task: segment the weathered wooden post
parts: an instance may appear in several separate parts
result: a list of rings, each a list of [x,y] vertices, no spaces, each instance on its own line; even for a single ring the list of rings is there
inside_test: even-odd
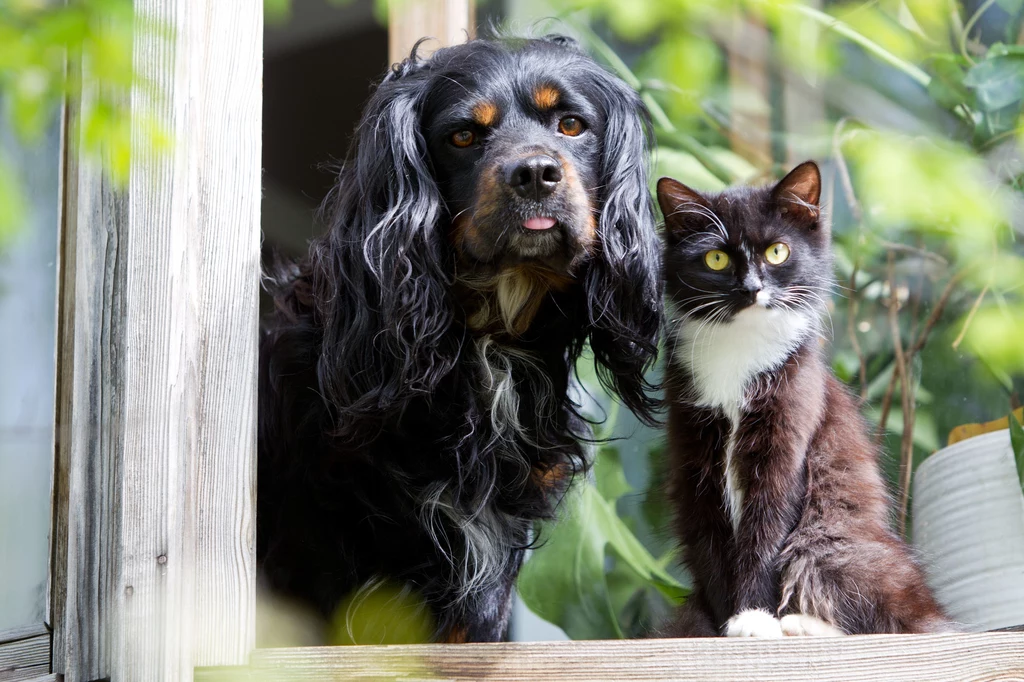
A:
[[[421,54],[426,55],[440,47],[464,42],[475,35],[475,0],[393,0],[389,5],[389,59],[391,63],[399,62],[408,57],[416,41],[424,37],[436,39],[425,43]]]
[[[103,177],[97,161],[81,154],[75,126],[91,94],[68,104],[65,140],[57,408],[58,437],[54,497],[53,582],[51,588],[54,670],[70,682],[108,678],[114,682],[191,679],[194,665],[244,664],[254,644],[255,514],[255,443],[261,136],[262,3],[245,0],[135,0],[136,15],[161,27],[160,32],[138,29],[134,41],[134,67],[161,93],[154,100],[137,85],[130,103],[139,112],[146,105],[174,139],[171,150],[161,155],[135,154],[126,186],[114,187]]]

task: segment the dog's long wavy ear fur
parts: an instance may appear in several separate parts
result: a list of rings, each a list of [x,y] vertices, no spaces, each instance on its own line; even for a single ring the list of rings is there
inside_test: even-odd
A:
[[[426,146],[420,127],[420,111],[428,83],[430,62],[416,59],[415,55],[393,69],[374,93],[359,124],[354,150],[325,209],[330,219],[328,236],[311,255],[318,320],[323,329],[322,350],[317,369],[320,390],[332,407],[339,438],[360,436],[349,431],[352,424],[381,423],[402,410],[411,398],[430,396],[438,381],[453,368],[458,352],[457,341],[452,338],[453,305],[449,297],[451,264],[446,262],[441,221],[446,220],[441,197],[426,160]]]
[[[652,202],[647,184],[651,131],[648,114],[638,95],[622,82],[602,71],[594,76],[598,87],[593,91],[602,93],[607,121],[600,182],[604,188],[599,230],[601,248],[589,271],[586,284],[591,330],[590,344],[598,364],[598,374],[606,388],[613,390],[636,415],[647,423],[654,423],[653,413],[659,402],[651,396],[652,387],[644,377],[656,358],[661,309],[659,253]]]

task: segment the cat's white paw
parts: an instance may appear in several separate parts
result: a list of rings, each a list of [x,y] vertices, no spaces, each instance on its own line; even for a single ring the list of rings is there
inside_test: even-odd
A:
[[[738,613],[727,621],[724,634],[729,637],[746,637],[781,638],[783,634],[779,620],[766,611],[753,609],[749,609]]]
[[[829,623],[815,616],[797,613],[786,615],[779,621],[782,633],[787,636],[818,636],[833,637],[846,635],[843,631]]]

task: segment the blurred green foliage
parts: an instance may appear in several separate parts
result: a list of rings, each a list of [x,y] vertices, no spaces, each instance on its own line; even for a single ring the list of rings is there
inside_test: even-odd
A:
[[[671,551],[657,560],[641,543],[616,509],[617,500],[633,491],[625,477],[617,448],[604,444],[596,458],[593,483],[574,487],[563,502],[562,519],[544,530],[541,536],[542,544],[523,568],[517,584],[519,595],[532,610],[543,618],[559,625],[572,639],[602,639],[640,636],[652,626],[652,614],[661,614],[657,607],[660,602],[680,603],[689,592],[666,568],[673,558]]]
[[[382,580],[368,583],[343,599],[336,610],[329,629],[328,643],[332,645],[375,644],[413,644],[430,642],[435,626],[429,607],[419,594],[406,585],[398,585]]]
[[[137,30],[170,40],[170,34],[158,24],[135,15],[131,0],[71,0],[66,4],[52,0],[6,0],[0,4],[0,103],[4,118],[22,145],[31,148],[55,123],[63,101],[80,101],[79,129],[68,131],[69,139],[80,141],[82,151],[99,159],[109,178],[117,185],[126,181],[134,145],[144,152],[158,153],[167,149],[171,140],[151,110],[161,97],[157,86],[140,75],[133,65],[133,43]],[[0,146],[0,247],[22,221],[24,213],[18,170],[9,156],[10,150]]]

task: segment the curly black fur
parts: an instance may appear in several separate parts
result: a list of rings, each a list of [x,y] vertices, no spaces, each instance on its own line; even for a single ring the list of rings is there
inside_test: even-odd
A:
[[[380,577],[414,587],[432,608],[438,640],[496,641],[504,636],[514,581],[535,519],[550,517],[572,476],[585,469],[587,428],[568,393],[574,364],[589,340],[603,383],[646,422],[656,406],[643,375],[655,359],[660,310],[657,245],[646,174],[650,139],[646,112],[635,92],[596,65],[565,38],[483,40],[440,50],[427,60],[414,55],[389,71],[364,110],[352,153],[325,208],[330,230],[311,244],[308,260],[267,275],[277,309],[264,323],[260,354],[258,554],[264,579],[276,591],[305,602],[328,618],[346,595]],[[565,176],[551,197],[521,199],[508,189],[508,166],[540,152],[558,161]],[[499,320],[501,278],[519,278],[513,292],[538,292],[512,326]],[[559,226],[543,233],[523,229],[522,220],[541,214],[557,217]],[[585,120],[587,138],[556,134],[568,113]],[[450,145],[451,131],[464,128],[475,132],[476,145],[463,151]],[[540,85],[555,87],[557,105],[538,108]]]

